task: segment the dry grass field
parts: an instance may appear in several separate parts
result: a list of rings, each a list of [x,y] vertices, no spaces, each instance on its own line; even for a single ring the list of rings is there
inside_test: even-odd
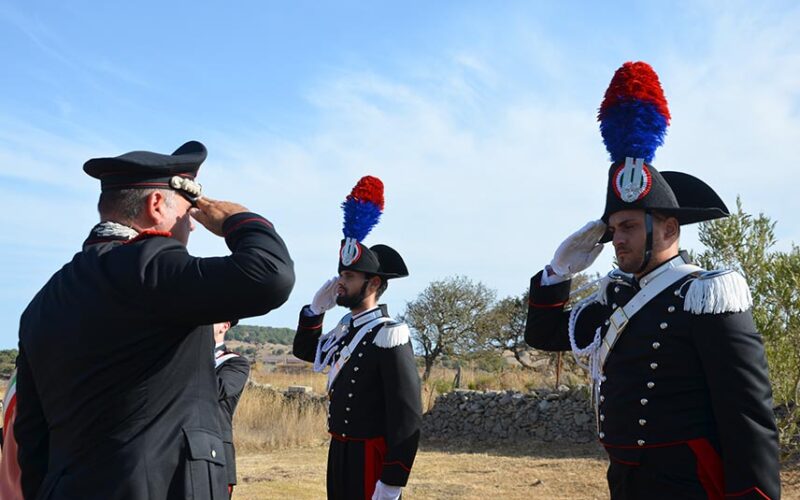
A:
[[[404,491],[403,499],[603,499],[608,497],[605,479],[606,460],[602,449],[595,443],[580,445],[548,443],[523,443],[476,447],[464,444],[422,442],[408,487]],[[239,482],[234,495],[234,499],[325,499],[325,473],[328,435],[325,430],[325,407],[284,401],[280,394],[250,385],[243,395],[236,413],[234,429],[238,456],[237,463]],[[325,376],[307,371],[290,373],[270,372],[257,368],[252,375],[254,381],[281,389],[294,385],[311,386],[317,394],[324,390]],[[434,401],[439,388],[445,388],[455,374],[450,370],[436,370],[430,382],[423,387],[423,406],[427,409]],[[783,499],[800,499],[800,465],[785,465],[783,475]],[[524,390],[541,381],[510,370],[496,388]],[[484,383],[485,374],[466,370],[461,373],[464,384]]]
[[[404,491],[403,499],[532,499],[601,499],[607,497],[604,478],[605,466],[601,451],[595,445],[561,448],[550,445],[542,445],[536,449],[476,450],[469,451],[461,448],[443,448],[426,445],[418,455],[409,484]],[[325,499],[325,469],[327,445],[267,453],[243,456],[238,461],[240,483],[235,492],[234,499]]]
[[[605,479],[606,462],[603,451],[595,444],[562,446],[550,443],[487,449],[468,450],[460,447],[444,448],[425,443],[418,455],[408,487],[404,491],[403,499],[481,500],[544,499],[607,499],[608,495]],[[234,499],[325,499],[325,469],[327,444],[319,446],[286,449],[269,453],[249,454],[239,458],[238,463],[240,484],[236,487]],[[800,499],[800,470],[794,467],[783,473],[783,498],[787,500]]]

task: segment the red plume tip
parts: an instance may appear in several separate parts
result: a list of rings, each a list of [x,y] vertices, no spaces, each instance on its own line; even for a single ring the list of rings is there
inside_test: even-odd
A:
[[[360,201],[368,201],[373,203],[379,207],[382,212],[384,205],[384,187],[382,182],[379,178],[372,176],[363,176],[358,182],[351,192],[347,199],[353,198]]]
[[[602,119],[607,110],[624,101],[643,101],[655,105],[658,111],[666,120],[668,125],[671,118],[666,100],[657,74],[649,64],[641,61],[637,62],[626,62],[616,71],[606,92],[600,108],[598,119]]]

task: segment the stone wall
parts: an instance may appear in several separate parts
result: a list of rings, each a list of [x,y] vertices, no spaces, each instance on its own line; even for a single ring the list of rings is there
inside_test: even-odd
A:
[[[585,385],[572,389],[562,386],[557,391],[540,390],[523,393],[511,391],[475,391],[459,390],[439,396],[432,407],[423,417],[423,436],[427,439],[466,439],[482,441],[495,441],[502,440],[565,441],[575,443],[585,443],[596,439],[595,418],[589,402],[589,390]]]
[[[293,404],[302,410],[308,408],[314,410],[320,408],[327,409],[328,401],[327,396],[313,393],[311,387],[305,386],[290,386],[285,390],[280,390],[274,387],[270,384],[264,384],[248,380],[247,384],[248,390],[257,391],[268,394],[273,398],[279,399],[285,404]]]

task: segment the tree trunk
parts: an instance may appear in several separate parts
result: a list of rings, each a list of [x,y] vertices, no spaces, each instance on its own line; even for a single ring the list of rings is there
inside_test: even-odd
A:
[[[422,380],[423,382],[427,381],[430,375],[434,359],[424,358],[425,369],[422,376]]]

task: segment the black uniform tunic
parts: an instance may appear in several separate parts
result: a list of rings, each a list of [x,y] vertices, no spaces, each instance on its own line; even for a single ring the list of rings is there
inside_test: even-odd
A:
[[[229,216],[222,227],[232,256],[213,258],[193,258],[177,240],[168,237],[143,235],[131,241],[91,236],[80,252],[48,281],[21,315],[18,367],[18,412],[15,426],[25,498],[128,500],[228,498],[224,451],[218,416],[217,380],[214,373],[212,328],[207,324],[263,314],[285,302],[294,284],[293,265],[284,243],[267,220],[252,212]]]
[[[677,281],[647,303],[629,322],[607,359],[599,399],[599,436],[611,459],[608,478],[612,498],[722,498],[729,495],[738,498],[777,499],[780,494],[777,429],[772,408],[772,396],[763,345],[750,313],[694,314],[683,310],[688,276]],[[567,326],[569,312],[563,309],[569,297],[570,281],[542,287],[540,273],[532,277],[530,302],[525,341],[534,348],[552,351],[570,350]],[[638,282],[617,281],[607,286],[607,305],[593,303],[580,313],[575,328],[576,344],[581,348],[590,344],[599,326],[604,337],[613,307],[625,305],[638,291]]]
[[[233,439],[232,423],[234,414],[240,398],[248,379],[250,368],[248,360],[234,352],[227,350],[224,344],[215,347],[216,372],[218,385],[219,413],[223,444],[225,449],[227,482],[231,486],[237,484],[235,449]]]
[[[370,499],[377,480],[392,486],[405,486],[415,458],[420,434],[421,416],[420,382],[411,344],[407,338],[402,343],[389,347],[381,347],[375,343],[376,337],[386,333],[386,328],[398,327],[395,323],[390,322],[375,327],[366,334],[338,375],[330,390],[328,429],[332,437],[329,452],[327,476],[328,498],[347,500],[363,498]],[[322,327],[323,315],[311,316],[301,311],[298,329],[294,341],[294,356],[313,363]],[[340,349],[348,345],[363,324],[367,323],[368,311],[350,321],[348,331],[333,348]],[[380,315],[388,317],[385,306],[380,306]]]

